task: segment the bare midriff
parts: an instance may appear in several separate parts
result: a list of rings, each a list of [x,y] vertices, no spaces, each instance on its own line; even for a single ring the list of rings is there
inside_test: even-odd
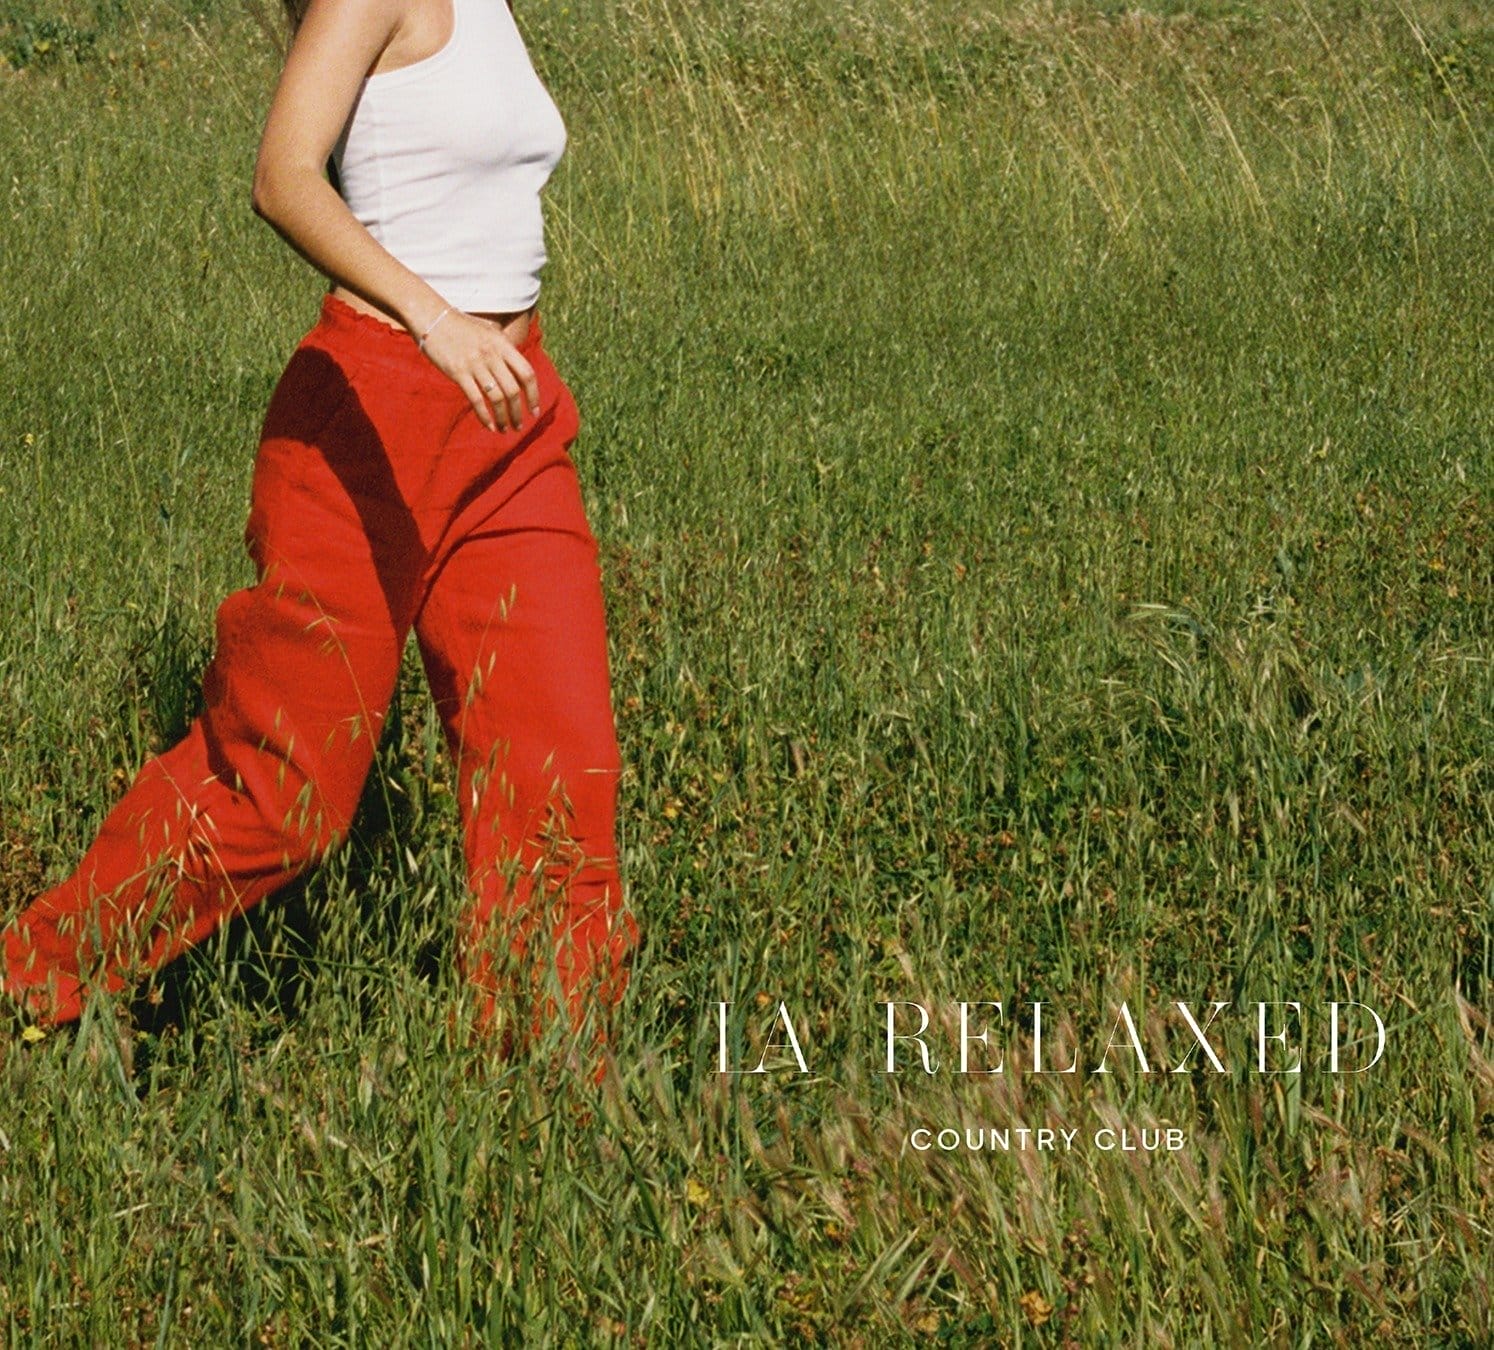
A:
[[[474,313],[473,317],[484,319],[499,325],[508,341],[518,346],[527,338],[531,317],[535,311],[533,307],[522,311]],[[398,329],[403,329],[404,325],[381,309],[341,285],[332,287],[332,295],[352,307]]]

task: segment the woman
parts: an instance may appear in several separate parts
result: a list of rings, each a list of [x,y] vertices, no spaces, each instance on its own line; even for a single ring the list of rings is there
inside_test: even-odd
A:
[[[567,449],[579,428],[574,402],[543,349],[535,306],[544,254],[539,194],[566,144],[563,123],[532,68],[505,0],[311,0],[297,29],[263,132],[254,178],[253,207],[333,283],[318,322],[297,349],[272,398],[256,460],[247,537],[259,581],[220,606],[215,656],[204,677],[204,711],[181,744],[145,765],[71,878],[34,901],[4,934],[4,989],[44,1024],[77,1019],[90,988],[123,989],[322,857],[347,831],[369,769],[408,634],[414,630],[457,768],[472,900],[459,928],[458,961],[475,988],[478,1020],[491,1022],[501,967],[522,956],[579,1028],[595,995],[605,1011],[621,994],[637,926],[621,907],[613,828],[618,767],[597,556]]]

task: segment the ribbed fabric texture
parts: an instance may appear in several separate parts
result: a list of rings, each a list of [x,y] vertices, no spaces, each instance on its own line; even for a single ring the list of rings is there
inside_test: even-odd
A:
[[[447,44],[422,62],[367,77],[334,153],[342,193],[351,211],[389,252],[435,288],[453,306],[469,312],[507,312],[528,308],[537,299],[545,253],[540,193],[565,149],[566,131],[557,108],[535,72],[505,0],[453,0],[455,26]]]

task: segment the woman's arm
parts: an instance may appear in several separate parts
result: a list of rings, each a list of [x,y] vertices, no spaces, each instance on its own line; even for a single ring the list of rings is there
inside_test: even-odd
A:
[[[289,53],[268,114],[255,167],[252,198],[254,209],[319,270],[402,322],[413,335],[431,334],[424,348],[428,358],[460,386],[488,429],[520,425],[525,399],[537,411],[539,390],[531,367],[496,324],[454,311],[437,291],[386,251],[353,215],[322,171],[354,105],[362,81],[401,26],[409,0],[312,0]],[[484,387],[496,386],[491,407]]]

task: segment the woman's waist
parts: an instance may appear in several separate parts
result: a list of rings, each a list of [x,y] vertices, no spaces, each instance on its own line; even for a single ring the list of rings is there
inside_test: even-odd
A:
[[[524,347],[538,340],[538,319],[537,306],[532,304],[525,308],[512,310],[469,310],[465,312],[494,323],[502,328],[505,338],[517,347]],[[363,317],[380,324],[400,339],[414,343],[417,339],[398,319],[341,285],[334,285],[329,292],[330,297]]]

